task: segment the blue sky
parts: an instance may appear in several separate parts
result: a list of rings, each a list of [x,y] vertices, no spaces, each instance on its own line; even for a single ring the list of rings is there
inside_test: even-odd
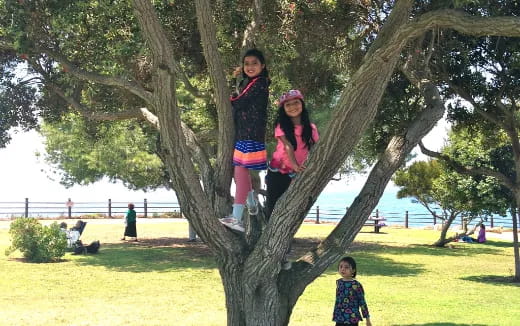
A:
[[[161,189],[153,192],[133,191],[127,189],[121,184],[114,184],[107,181],[101,181],[88,186],[77,186],[67,189],[54,180],[49,179],[49,166],[44,163],[42,159],[37,157],[35,153],[44,151],[43,141],[36,131],[20,133],[12,133],[13,140],[6,148],[0,149],[0,201],[23,201],[26,197],[33,201],[60,201],[66,202],[69,197],[75,202],[96,201],[105,201],[110,198],[114,201],[142,201],[145,197],[150,201],[171,201],[175,199],[171,191]],[[437,150],[442,146],[446,137],[447,123],[442,119],[433,131],[425,137],[424,142],[429,148]],[[340,192],[360,188],[365,180],[361,177],[353,177],[346,180],[331,182],[324,192]],[[424,159],[421,153],[419,159]]]

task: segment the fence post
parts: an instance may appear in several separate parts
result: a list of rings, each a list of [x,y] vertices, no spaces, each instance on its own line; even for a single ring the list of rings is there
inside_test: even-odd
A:
[[[407,211],[405,211],[405,228],[409,228],[409,212]]]
[[[108,217],[111,218],[112,216],[112,203],[110,197],[108,200]]]
[[[320,217],[319,213],[320,215],[319,210],[319,206],[317,206],[316,209],[316,220],[315,224],[319,224],[320,223],[319,219]]]
[[[27,218],[29,215],[29,199],[27,198],[25,198],[25,217]]]
[[[436,211],[433,211],[434,215],[433,213],[433,224],[436,225]]]
[[[72,217],[72,203],[71,198],[68,198],[67,205],[66,203],[68,210],[68,218],[71,219]]]
[[[144,218],[145,218],[149,217],[147,215],[147,207],[148,209],[147,204],[147,200],[145,197],[144,202]]]
[[[491,226],[492,229],[494,226],[494,218],[492,215],[490,220]]]
[[[375,215],[376,221],[379,217],[379,211],[377,208],[376,210],[375,214],[376,213]]]

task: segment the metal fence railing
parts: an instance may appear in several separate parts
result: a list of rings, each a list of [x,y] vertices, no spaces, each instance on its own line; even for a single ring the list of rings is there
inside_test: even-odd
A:
[[[0,218],[28,217],[45,218],[72,218],[81,217],[104,218],[121,217],[126,213],[128,202],[107,200],[103,202],[74,202],[70,199],[60,202],[32,202],[27,197],[25,201],[15,202],[0,202]],[[434,225],[443,222],[430,215],[432,214],[405,211],[397,212],[383,211],[376,209],[371,215],[371,219],[379,220],[386,225],[401,225],[407,228]],[[144,200],[133,202],[139,217],[182,217],[180,205],[176,202],[160,202]],[[317,223],[324,222],[337,222],[346,214],[346,208],[335,206],[324,206],[314,205],[306,216],[307,220],[313,220]],[[486,224],[491,227],[499,227],[512,228],[512,222],[511,217],[504,217],[496,215],[486,218]],[[461,226],[465,221],[461,218],[454,223]]]
[[[105,217],[109,218],[126,214],[128,202],[113,201],[109,199],[105,202],[74,202],[69,200],[62,202],[32,202],[27,198],[22,202],[0,202],[0,217],[6,218],[15,217],[28,217],[51,218],[61,217],[65,218],[80,217]],[[181,214],[178,202],[150,202],[146,199],[140,202],[133,202],[140,217],[169,216],[176,216]]]

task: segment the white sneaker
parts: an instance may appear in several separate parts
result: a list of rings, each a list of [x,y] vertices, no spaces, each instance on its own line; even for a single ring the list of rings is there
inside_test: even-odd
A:
[[[234,217],[230,216],[228,216],[224,218],[220,218],[219,221],[223,224],[227,224],[236,223],[237,221]]]
[[[241,222],[240,221],[236,221],[236,222],[229,224],[223,224],[233,230],[235,230],[241,232],[245,232],[245,230]]]

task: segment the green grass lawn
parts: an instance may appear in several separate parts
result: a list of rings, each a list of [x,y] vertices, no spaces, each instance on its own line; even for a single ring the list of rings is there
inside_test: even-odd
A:
[[[102,246],[98,255],[75,256],[67,253],[62,262],[47,264],[25,263],[16,253],[7,258],[3,253],[10,242],[5,220],[0,225],[0,325],[176,325],[180,326],[211,325],[219,326],[227,325],[223,290],[216,265],[208,249],[202,243],[186,244],[187,224],[176,222],[138,224],[139,243],[120,242],[123,224],[98,224],[91,220],[81,238],[85,243],[100,239]],[[389,325],[458,325],[520,325],[520,285],[511,283],[514,261],[511,243],[492,239],[485,244],[454,243],[452,248],[439,249],[428,246],[439,236],[437,231],[384,228],[382,233],[359,233],[350,253],[358,262],[358,279],[364,286],[374,326]],[[335,292],[336,266],[332,266],[308,287],[293,311],[291,326],[332,325],[331,318]],[[295,243],[296,255],[329,232],[334,226],[307,224],[302,226]]]

